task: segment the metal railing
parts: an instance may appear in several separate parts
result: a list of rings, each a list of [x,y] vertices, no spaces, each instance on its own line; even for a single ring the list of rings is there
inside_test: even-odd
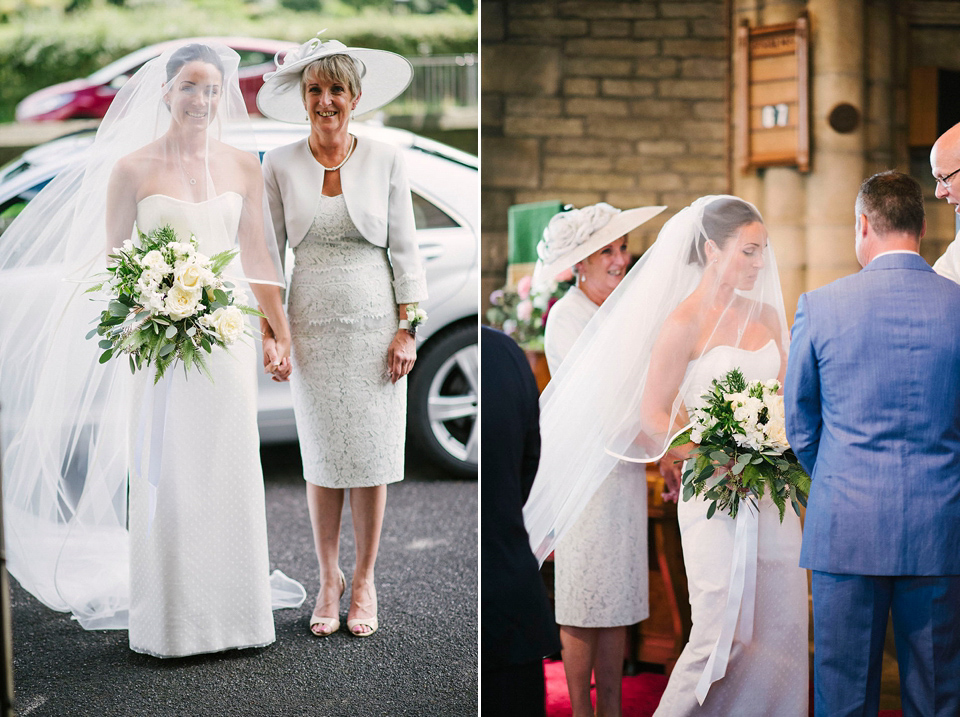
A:
[[[476,107],[478,102],[478,57],[475,53],[462,55],[440,55],[409,58],[414,67],[414,75],[412,83],[396,102],[397,105],[414,107],[427,112],[438,112],[450,107]]]

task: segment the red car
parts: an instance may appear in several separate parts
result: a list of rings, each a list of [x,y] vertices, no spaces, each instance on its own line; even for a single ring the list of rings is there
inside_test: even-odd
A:
[[[102,118],[119,89],[140,67],[172,46],[192,42],[215,41],[230,47],[240,54],[240,87],[249,113],[257,116],[256,95],[263,83],[263,75],[275,69],[274,57],[277,53],[296,47],[295,43],[265,39],[224,37],[220,38],[189,38],[155,44],[136,51],[106,66],[88,77],[54,85],[31,94],[16,106],[16,120],[23,122],[92,118]]]

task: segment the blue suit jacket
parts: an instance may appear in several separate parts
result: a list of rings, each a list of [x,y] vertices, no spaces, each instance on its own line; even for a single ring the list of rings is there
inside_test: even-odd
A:
[[[812,479],[800,561],[802,567],[831,573],[869,575],[960,575],[960,286],[936,274],[918,254],[891,254],[877,258],[860,272],[800,297],[793,330],[785,384],[786,426],[789,442]]]

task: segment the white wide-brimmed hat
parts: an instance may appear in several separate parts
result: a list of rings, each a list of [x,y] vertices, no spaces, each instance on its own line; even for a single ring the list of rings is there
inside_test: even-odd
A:
[[[556,214],[549,222],[537,247],[538,259],[534,277],[534,282],[549,282],[559,274],[662,212],[667,206],[640,207],[623,211],[601,201],[597,204]]]
[[[266,74],[264,83],[257,95],[257,107],[264,116],[281,121],[303,124],[309,122],[300,92],[300,79],[305,67],[315,61],[331,55],[342,54],[350,56],[357,64],[361,82],[361,95],[354,113],[359,115],[369,112],[387,104],[398,96],[409,86],[413,76],[413,68],[410,62],[402,56],[388,51],[363,48],[349,47],[334,39],[323,43],[318,36],[297,48],[287,51],[281,62],[278,51],[275,61],[278,67],[276,71]]]

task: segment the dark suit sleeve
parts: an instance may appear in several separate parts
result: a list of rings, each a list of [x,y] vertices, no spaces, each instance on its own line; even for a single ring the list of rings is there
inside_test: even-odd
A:
[[[792,334],[784,390],[785,417],[787,438],[805,471],[812,476],[817,457],[822,426],[819,368],[815,349],[811,340],[807,297],[803,294],[799,301]]]
[[[539,392],[533,374],[526,362],[527,357],[523,356],[524,367],[525,371],[521,371],[524,397],[523,402],[527,419],[525,431],[523,455],[521,469],[521,481],[522,499],[525,504],[531,490],[537,472],[540,457],[541,441],[539,426]]]

